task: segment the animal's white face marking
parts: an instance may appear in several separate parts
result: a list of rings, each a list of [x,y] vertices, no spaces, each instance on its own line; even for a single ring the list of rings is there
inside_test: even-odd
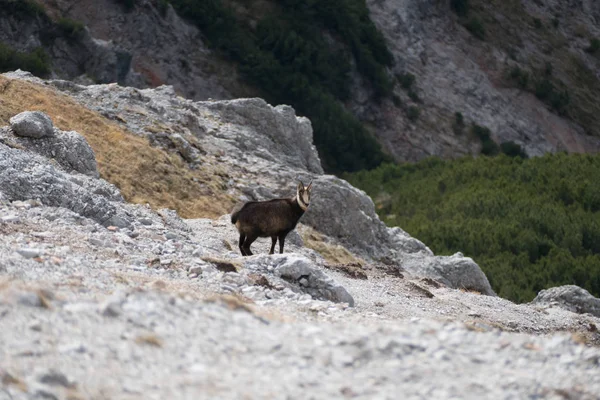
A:
[[[300,182],[297,189],[297,195],[296,197],[299,205],[305,212],[308,207],[310,203],[312,184],[312,182],[306,187]]]

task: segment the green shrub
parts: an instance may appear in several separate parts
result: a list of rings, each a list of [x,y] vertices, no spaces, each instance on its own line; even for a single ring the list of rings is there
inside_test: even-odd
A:
[[[83,34],[85,28],[83,23],[67,18],[60,18],[57,23],[58,26],[66,37],[72,39],[76,39],[80,38]]]
[[[564,113],[570,102],[570,95],[566,89],[563,90],[557,89],[553,82],[548,77],[544,77],[535,81],[534,92],[537,98],[551,106],[551,108],[558,112],[560,114]]]
[[[410,121],[414,122],[417,121],[420,115],[420,110],[418,107],[414,106],[409,106],[407,110],[407,117],[408,117]]]
[[[467,15],[470,9],[470,7],[469,0],[451,0],[450,3],[451,9],[458,15],[463,17]]]
[[[501,143],[500,148],[501,152],[506,155],[510,157],[516,157],[527,158],[527,154],[524,151],[521,146],[516,143],[512,141],[507,141],[509,142],[505,142]]]
[[[158,0],[157,7],[161,15],[161,16],[165,17],[168,9],[169,3],[169,1],[167,0]]]
[[[0,0],[0,9],[4,12],[13,13],[31,17],[45,16],[46,14],[44,7],[36,1],[32,0]]]
[[[529,76],[530,78],[529,72],[522,70],[519,66],[515,66],[510,69],[509,78],[516,83],[519,88],[524,89],[528,89],[529,80]]]
[[[584,50],[587,52],[594,55],[599,53],[600,51],[600,40],[597,38],[594,38],[590,39],[590,45]]]
[[[542,289],[565,284],[575,284],[585,288],[596,296],[600,296],[600,187],[596,183],[600,178],[600,155],[557,154],[534,158],[510,157],[505,156],[468,158],[448,161],[432,158],[413,164],[398,165],[384,164],[371,171],[365,171],[345,176],[352,184],[364,190],[374,199],[381,193],[388,193],[386,208],[378,209],[378,213],[388,224],[397,225],[425,243],[437,254],[452,254],[459,251],[473,258],[482,268],[496,292],[501,296],[519,302],[529,301]]]
[[[464,25],[465,27],[472,35],[481,40],[485,40],[485,29],[483,23],[480,18],[476,16],[473,16],[468,19]]]
[[[136,0],[115,0],[119,3],[124,6],[125,10],[129,12],[130,11],[132,11],[135,6],[136,2]]]
[[[408,90],[412,88],[416,80],[416,77],[412,74],[408,72],[405,73],[398,74],[397,73],[396,78],[400,84],[403,89]]]
[[[40,48],[28,53],[24,52],[19,52],[0,42],[0,72],[5,72],[20,69],[31,72],[33,74],[40,77],[46,77],[50,72],[50,61],[48,55]]]
[[[463,113],[457,112],[456,111],[454,120],[452,126],[453,132],[458,136],[463,134],[465,126],[464,118],[462,114]]]

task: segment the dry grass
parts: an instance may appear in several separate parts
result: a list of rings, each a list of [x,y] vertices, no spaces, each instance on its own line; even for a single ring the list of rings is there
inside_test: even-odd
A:
[[[101,177],[116,185],[127,200],[134,203],[148,203],[154,208],[169,208],[177,210],[180,215],[186,218],[199,217],[215,218],[229,212],[234,203],[232,198],[224,193],[221,187],[223,178],[216,175],[212,170],[202,167],[196,170],[190,170],[185,162],[178,156],[150,146],[148,140],[134,135],[97,113],[90,110],[52,89],[28,82],[8,79],[0,76],[0,124],[7,125],[10,117],[23,111],[32,110],[43,111],[51,117],[55,125],[62,130],[79,132],[85,137],[95,152]]]
[[[224,305],[231,310],[238,310],[245,311],[250,313],[254,313],[254,311],[250,305],[253,301],[247,297],[237,294],[219,294],[210,297],[206,299],[206,302],[213,303],[218,303]]]
[[[213,264],[219,271],[226,272],[239,272],[242,267],[241,261],[237,260],[232,260],[222,259],[214,257],[207,256],[200,258],[204,261]]]
[[[153,347],[159,347],[157,348],[163,347],[163,342],[159,337],[154,334],[150,333],[151,334],[144,334],[140,335],[135,338],[135,342],[139,344],[152,346]]]
[[[326,242],[326,241],[323,235],[312,228],[304,225],[298,226],[298,232],[302,238],[306,247],[316,251],[330,264],[334,265],[341,264],[357,264],[363,266],[365,265],[365,261],[357,257],[345,248],[343,246]]]
[[[20,391],[25,392],[27,392],[28,388],[26,383],[21,379],[7,372],[4,372],[0,380],[3,386],[7,387],[8,386],[13,386],[17,387]]]

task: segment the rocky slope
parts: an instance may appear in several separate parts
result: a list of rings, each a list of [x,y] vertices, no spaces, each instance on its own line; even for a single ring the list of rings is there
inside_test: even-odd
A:
[[[600,86],[598,57],[590,43],[600,37],[595,19],[599,12],[595,1],[571,2],[486,2],[477,0],[457,2],[471,5],[464,16],[458,15],[447,1],[369,0],[367,4],[373,20],[386,39],[395,61],[389,75],[401,77],[412,73],[416,80],[404,89],[400,78],[394,90],[394,100],[375,101],[369,88],[355,72],[352,83],[353,94],[347,106],[368,125],[387,151],[397,160],[414,161],[430,155],[453,157],[480,151],[481,143],[468,132],[471,122],[488,127],[497,143],[513,141],[522,146],[530,156],[564,150],[572,152],[596,152],[600,148],[598,110],[593,99]],[[47,40],[56,29],[47,19],[7,15],[0,17],[0,39],[22,49],[31,49],[41,45],[50,53],[57,77],[87,82],[118,82],[139,87],[153,87],[166,83],[174,86],[177,92],[194,99],[223,99],[259,94],[258,88],[245,87],[233,66],[208,49],[199,30],[181,19],[168,4],[150,0],[136,1],[132,11],[114,0],[90,1],[53,0],[41,2],[54,22],[66,17],[83,23],[87,28],[79,39],[60,38]],[[482,40],[475,37],[467,28],[476,21]],[[462,113],[465,128],[455,129],[456,113]],[[568,98],[567,104],[557,105],[558,97],[564,92]]]
[[[570,288],[541,296],[537,304],[517,305],[495,296],[477,265],[461,255],[436,258],[426,246],[398,229],[388,229],[378,220],[369,197],[340,179],[323,174],[312,142],[310,122],[285,106],[272,107],[260,99],[196,102],[176,96],[171,87],[141,90],[110,85],[80,86],[64,81],[43,81],[19,72],[0,77],[3,107],[18,111],[14,93],[35,93],[39,110],[54,114],[55,127],[41,114],[0,116],[7,125],[0,132],[0,364],[1,398],[222,398],[396,398],[400,392],[407,398],[595,398],[600,389],[599,315],[573,313],[561,307],[595,313],[597,300]],[[139,204],[126,203],[115,186],[101,178],[108,177],[105,161],[94,164],[91,153],[106,160],[108,149],[116,153],[128,142],[150,147],[155,155],[179,157],[182,171],[197,168],[217,180],[213,199],[258,199],[291,193],[297,179],[313,180],[314,200],[296,234],[291,234],[284,255],[267,256],[269,240],[257,240],[254,257],[240,257],[236,245],[237,235],[226,214],[218,218],[181,219],[173,210],[160,209],[161,193],[144,192]],[[114,133],[102,145],[96,131],[74,132],[61,129],[68,119],[80,120],[82,115]],[[69,115],[56,111],[47,99],[63,104]],[[145,172],[120,179],[125,187]],[[189,190],[206,183],[188,180]]]

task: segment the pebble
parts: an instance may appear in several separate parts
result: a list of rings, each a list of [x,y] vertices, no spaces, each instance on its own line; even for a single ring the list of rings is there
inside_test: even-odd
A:
[[[236,290],[236,288],[232,286],[223,284],[222,286],[221,284],[221,289],[227,291],[231,292],[235,292]]]
[[[165,238],[168,240],[179,240],[180,238],[180,236],[172,232],[168,232],[165,234]]]
[[[25,258],[30,259],[34,258],[39,257],[44,254],[44,250],[37,248],[19,248],[21,249],[17,249],[17,253],[24,257]]]
[[[194,274],[197,276],[202,274],[203,270],[204,269],[200,266],[191,266],[188,271],[190,274]]]
[[[139,221],[142,224],[148,226],[153,225],[153,221],[151,219],[147,218],[140,218]]]
[[[29,292],[23,292],[18,295],[17,300],[19,304],[31,307],[42,307],[43,305],[42,301],[40,297],[37,293]]]
[[[21,218],[19,216],[15,215],[9,215],[1,218],[0,219],[2,222],[7,223],[17,223],[21,222]]]

